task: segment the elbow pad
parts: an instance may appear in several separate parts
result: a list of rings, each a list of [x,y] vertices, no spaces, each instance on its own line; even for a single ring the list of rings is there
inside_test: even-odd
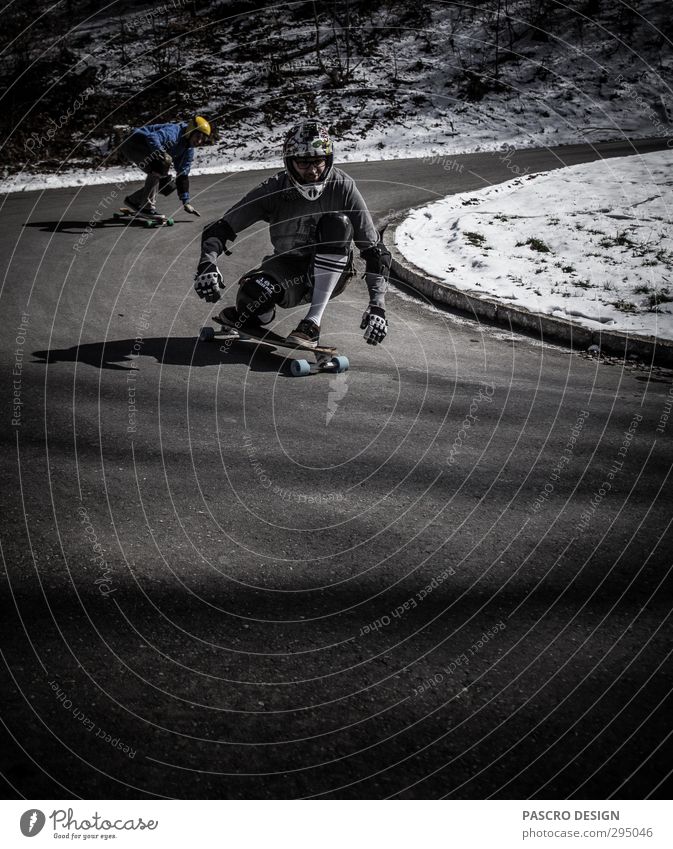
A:
[[[227,241],[233,242],[236,239],[237,235],[226,221],[220,219],[206,226],[203,230],[201,243],[203,252],[207,252],[213,248],[215,248],[218,254],[223,253],[230,254],[226,247]],[[206,242],[210,242],[207,246]]]
[[[378,243],[360,253],[365,262],[367,274],[381,275],[387,281],[389,277],[392,258],[390,252],[383,242]]]

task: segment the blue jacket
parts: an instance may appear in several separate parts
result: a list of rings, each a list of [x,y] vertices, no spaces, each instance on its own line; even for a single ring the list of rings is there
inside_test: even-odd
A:
[[[176,123],[154,124],[135,129],[135,132],[146,137],[153,149],[165,151],[171,156],[177,176],[187,176],[190,171],[194,156],[194,149],[189,145],[188,140],[184,133],[187,126],[187,122]],[[182,192],[179,199],[184,203],[189,200],[189,192]]]

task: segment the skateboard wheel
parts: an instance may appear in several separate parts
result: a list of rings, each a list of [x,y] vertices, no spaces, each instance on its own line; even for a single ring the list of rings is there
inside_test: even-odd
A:
[[[169,217],[166,221],[166,225],[169,226],[173,226],[174,224],[174,219],[170,218]]]
[[[150,228],[154,226],[154,222],[145,219],[144,224],[146,228]]]
[[[335,356],[330,363],[331,367],[338,373],[341,373],[347,371],[349,367],[349,361],[347,357],[343,356]]]
[[[199,335],[199,341],[204,342],[212,341],[215,336],[215,332],[213,328],[209,326],[205,326],[201,328]]]
[[[298,360],[292,360],[290,364],[290,369],[292,376],[299,377],[308,375],[310,372],[310,365],[308,361],[303,359]]]

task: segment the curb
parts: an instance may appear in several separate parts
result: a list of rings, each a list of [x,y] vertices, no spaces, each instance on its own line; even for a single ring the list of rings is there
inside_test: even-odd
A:
[[[400,216],[390,221],[384,232],[383,239],[392,256],[391,281],[400,281],[434,301],[468,314],[472,317],[486,319],[493,323],[528,332],[543,341],[562,342],[575,351],[586,351],[591,345],[597,345],[603,353],[615,354],[623,357],[634,356],[644,361],[663,366],[673,366],[673,341],[652,336],[642,336],[625,332],[605,330],[592,330],[569,320],[533,312],[464,290],[458,289],[432,276],[415,266],[399,252],[395,244],[395,233],[404,216]]]

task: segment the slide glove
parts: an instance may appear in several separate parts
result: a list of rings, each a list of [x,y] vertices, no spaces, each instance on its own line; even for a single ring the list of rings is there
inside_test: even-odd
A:
[[[188,202],[184,203],[183,207],[184,211],[195,216],[200,217],[200,213]]]
[[[215,302],[219,300],[221,296],[220,289],[224,289],[224,284],[222,276],[215,264],[208,262],[199,265],[195,279],[194,288],[198,296],[208,302]]]
[[[376,345],[382,342],[388,333],[388,323],[385,317],[385,309],[371,304],[367,308],[363,315],[361,323],[361,329],[365,330],[364,338],[369,345]]]

